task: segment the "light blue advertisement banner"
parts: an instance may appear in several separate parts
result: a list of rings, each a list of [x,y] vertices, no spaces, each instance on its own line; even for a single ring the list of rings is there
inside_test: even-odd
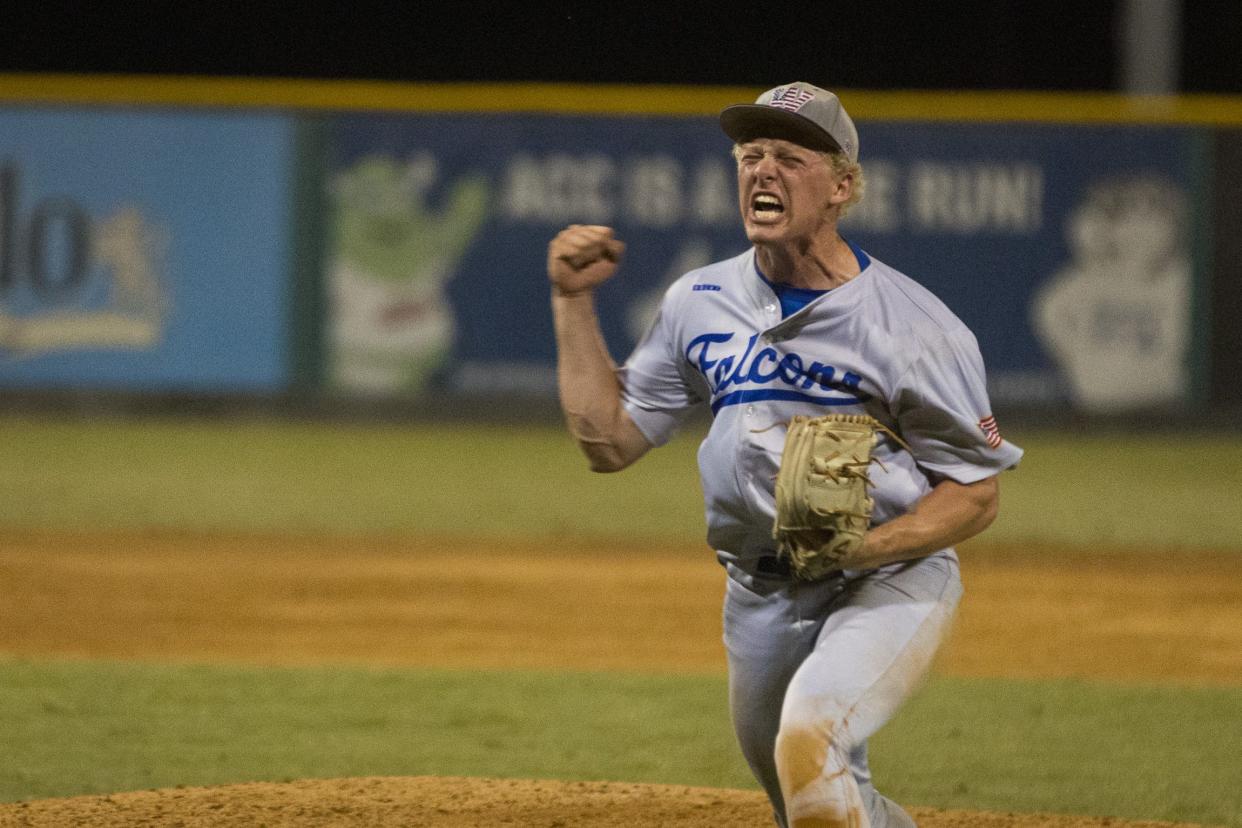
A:
[[[554,394],[554,350],[545,267],[546,242],[568,223],[610,224],[628,245],[621,273],[600,291],[598,304],[605,335],[615,359],[624,359],[648,323],[666,285],[684,271],[743,251],[730,146],[712,117],[411,116],[359,115],[340,118],[331,130],[328,191],[331,233],[325,265],[331,312],[326,320],[327,380],[338,391],[413,395],[443,389],[487,393]],[[1106,412],[1192,402],[1193,229],[1190,203],[1196,192],[1197,133],[1187,128],[892,123],[859,123],[867,195],[842,224],[842,232],[875,257],[903,271],[938,294],[978,335],[996,405],[1051,405]]]
[[[138,391],[266,391],[284,388],[289,374],[287,343],[293,160],[292,120],[288,116],[79,109],[31,109],[0,111],[0,385],[18,388],[81,388]]]

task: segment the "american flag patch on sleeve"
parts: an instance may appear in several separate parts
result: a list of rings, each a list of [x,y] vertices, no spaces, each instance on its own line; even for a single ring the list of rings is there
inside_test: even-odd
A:
[[[985,436],[987,444],[990,448],[995,449],[1001,445],[1002,440],[996,420],[994,416],[990,414],[980,420],[978,424]]]

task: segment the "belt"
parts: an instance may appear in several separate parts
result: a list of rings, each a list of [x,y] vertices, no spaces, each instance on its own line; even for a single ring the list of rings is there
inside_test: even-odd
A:
[[[776,576],[786,578],[792,577],[792,570],[788,560],[775,556],[764,556],[757,559],[755,569],[758,574]]]

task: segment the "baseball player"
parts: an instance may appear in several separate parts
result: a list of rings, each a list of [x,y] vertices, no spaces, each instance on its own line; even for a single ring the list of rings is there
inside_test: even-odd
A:
[[[625,248],[608,227],[571,225],[551,240],[548,254],[562,406],[569,429],[597,472],[619,471],[668,440],[691,411],[706,405],[714,418],[698,454],[710,544],[727,573],[723,617],[732,719],[742,752],[769,797],[780,826],[912,826],[910,815],[873,788],[865,745],[924,679],[949,626],[962,590],[954,546],[986,528],[998,513],[998,473],[1017,464],[1023,451],[1001,438],[990,410],[981,355],[972,332],[928,290],[839,235],[838,221],[863,193],[857,130],[836,95],[804,82],[769,89],[752,104],[731,105],[719,115],[723,131],[734,141],[741,219],[752,247],[739,255],[687,273],[668,289],[654,323],[622,368],[616,368],[606,348],[594,309],[593,291],[616,272]],[[861,545],[837,570],[814,581],[795,578],[773,544],[774,487],[789,419],[827,412],[871,416],[892,432],[877,443],[868,472],[875,506]]]

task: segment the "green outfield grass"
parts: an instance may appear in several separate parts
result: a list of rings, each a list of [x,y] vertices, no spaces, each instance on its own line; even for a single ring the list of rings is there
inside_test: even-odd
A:
[[[326,668],[295,669],[14,661],[0,661],[0,732],[6,733],[5,760],[0,761],[0,797],[5,800],[246,781],[369,775],[457,775],[637,781],[754,789],[729,730],[724,677],[511,672],[504,673]],[[1242,743],[1242,689],[1113,686],[1071,681],[987,681],[937,678],[872,743],[872,763],[881,788],[909,805],[1093,814],[1242,826],[1242,759],[1235,748]]]
[[[0,800],[160,787],[328,776],[439,774],[638,781],[753,788],[728,728],[724,677],[228,667],[6,660],[0,655]],[[146,528],[322,532],[404,532],[536,539],[571,535],[702,543],[702,504],[694,456],[699,434],[689,433],[621,475],[593,476],[559,427],[410,426],[176,419],[112,420],[0,417],[0,528]],[[1141,687],[1101,683],[939,679],[873,741],[873,763],[882,786],[901,801],[918,805],[1186,820],[1242,828],[1242,688]],[[1029,450],[1021,468],[1004,476],[1001,517],[985,537],[1008,543],[1062,543],[1074,547],[1188,548],[1242,553],[1242,438],[1201,435],[1168,439],[1014,431],[1008,436]]]
[[[400,426],[212,420],[80,421],[35,420],[0,417],[5,464],[0,480],[0,525],[30,527],[158,527],[202,529],[423,532],[535,537],[564,534],[699,541],[703,535],[702,502],[695,455],[700,434],[693,431],[643,459],[637,467],[617,475],[592,475],[568,437],[556,427]],[[1125,435],[1080,436],[1045,432],[1009,433],[1028,453],[1021,466],[1003,477],[1001,516],[984,537],[999,541],[1060,543],[1075,546],[1183,547],[1242,551],[1242,437],[1183,435],[1176,440]]]

